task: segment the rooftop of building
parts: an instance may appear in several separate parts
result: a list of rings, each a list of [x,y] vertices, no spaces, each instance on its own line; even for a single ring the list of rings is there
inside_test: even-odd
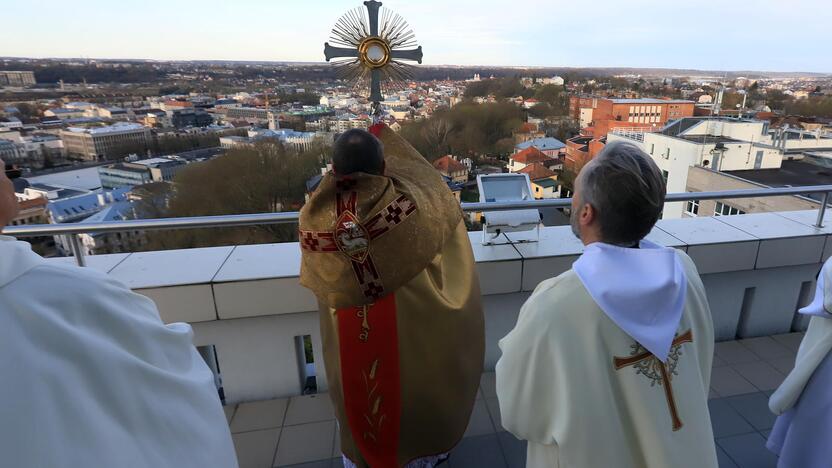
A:
[[[148,174],[148,167],[137,167],[128,163],[119,162],[111,165],[103,166],[99,168],[99,173],[102,173],[112,171],[126,172],[140,174]]]
[[[433,164],[434,168],[442,172],[450,173],[451,172],[457,172],[466,170],[466,168],[463,164],[458,161],[451,155],[446,155],[434,161]]]
[[[832,184],[832,168],[824,167],[798,160],[784,160],[781,167],[776,169],[762,169],[750,170],[728,171],[727,173],[738,177],[770,187],[788,187],[810,185],[819,185]],[[821,195],[812,195],[813,198],[820,199]]]
[[[57,199],[70,198],[88,194],[91,192],[74,188],[65,187],[40,183],[30,183],[30,185],[26,188],[43,192],[55,192],[57,195]]]
[[[537,138],[516,145],[514,149],[523,150],[533,146],[542,151],[560,150],[566,147],[565,143],[553,137],[547,137],[543,138]]]
[[[538,163],[533,163],[528,165],[519,171],[519,173],[528,174],[530,180],[534,181],[542,179],[549,179],[557,175],[556,173],[548,168],[542,164]]]
[[[674,137],[685,140],[691,142],[699,144],[706,144],[745,143],[744,141],[721,135],[717,136],[711,135],[683,135]]]
[[[300,250],[297,243],[286,243],[88,256],[89,268],[100,270],[156,301],[164,322],[191,322],[197,341],[217,344],[218,357],[223,360],[223,385],[229,404],[224,409],[242,467],[339,466],[338,426],[325,388],[315,395],[300,395],[294,340],[298,333],[311,333],[316,358],[321,352],[316,298],[298,284]],[[806,283],[812,284],[822,262],[832,254],[828,247],[832,227],[814,228],[815,211],[661,220],[648,238],[656,243],[686,251],[699,268],[711,300],[716,342],[708,406],[721,467],[756,468],[776,466],[777,459],[764,448],[775,419],[766,406],[769,396],[791,370],[806,325],[795,319],[795,309],[805,298]],[[503,430],[495,385],[494,365],[500,353],[496,341],[513,327],[520,307],[540,281],[564,272],[584,248],[567,226],[542,228],[538,242],[483,246],[480,233],[469,233],[477,265],[487,324],[486,363],[465,437],[452,453],[450,467],[506,468],[524,466],[526,445]],[[246,378],[263,386],[262,373],[276,377],[261,391],[252,391]],[[228,370],[239,366],[258,370],[256,377]],[[528,240],[529,233],[506,234],[514,241]],[[49,261],[69,263],[71,259],[62,258]]]
[[[513,161],[523,164],[530,164],[538,162],[543,162],[550,161],[554,158],[549,157],[536,147],[532,146],[517,153],[510,157]]]
[[[111,125],[92,127],[69,127],[65,130],[72,133],[78,133],[94,135],[101,135],[110,133],[114,133],[134,131],[144,131],[149,130],[144,126],[137,123],[119,122]]]
[[[616,104],[685,104],[695,104],[695,102],[688,100],[670,99],[648,98],[620,99],[622,98],[613,98],[609,100]]]

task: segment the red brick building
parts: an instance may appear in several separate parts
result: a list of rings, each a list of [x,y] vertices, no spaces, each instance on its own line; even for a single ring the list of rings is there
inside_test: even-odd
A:
[[[581,135],[567,141],[567,149],[565,169],[571,172],[577,172],[604,148],[607,134],[617,129],[649,132],[661,129],[670,121],[693,116],[695,111],[694,101],[650,98],[626,99],[579,96],[570,97],[570,115],[581,122],[584,126],[581,131]]]
[[[600,139],[615,128],[661,128],[669,121],[694,115],[695,105],[694,101],[649,98],[633,99],[595,98],[580,96],[571,96],[570,101],[570,115],[574,118],[580,120],[583,109],[584,115],[591,115],[589,126],[593,131],[584,133]]]

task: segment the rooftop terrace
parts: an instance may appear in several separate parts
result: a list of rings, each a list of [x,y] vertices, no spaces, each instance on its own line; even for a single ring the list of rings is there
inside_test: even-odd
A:
[[[328,385],[319,359],[315,359],[318,396],[301,395],[305,384],[299,364],[297,337],[311,336],[314,357],[322,356],[315,297],[299,285],[300,251],[296,242],[121,254],[86,257],[87,266],[106,272],[157,303],[163,321],[192,323],[197,346],[215,346],[228,406],[226,410],[242,467],[301,466],[313,467],[338,466],[337,429],[326,393]],[[765,405],[768,396],[790,369],[807,321],[795,311],[810,301],[821,264],[832,255],[832,225],[816,227],[816,210],[660,221],[648,238],[656,243],[686,251],[696,263],[708,293],[717,341],[712,380],[710,409],[722,467],[774,467],[777,461],[762,446],[774,419]],[[539,282],[568,270],[584,249],[567,226],[542,228],[539,242],[483,246],[480,233],[469,233],[481,284],[486,325],[486,353],[480,394],[465,438],[452,455],[450,467],[523,467],[524,445],[501,429],[492,373],[499,354],[496,342],[513,328],[521,305]],[[291,214],[254,215],[255,220],[280,219],[291,223]],[[530,234],[508,234],[513,241],[528,239]],[[38,230],[27,227],[6,230],[13,233]],[[73,258],[58,258],[53,262],[74,262]],[[568,199],[549,203],[568,204]]]

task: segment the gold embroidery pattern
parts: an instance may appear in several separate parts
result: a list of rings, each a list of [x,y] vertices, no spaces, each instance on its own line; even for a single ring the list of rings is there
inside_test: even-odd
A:
[[[369,319],[369,310],[372,306],[372,304],[368,305],[365,305],[360,308],[357,313],[358,318],[362,319],[361,330],[359,334],[359,338],[360,342],[364,343],[368,342],[370,330]]]
[[[379,359],[375,359],[369,370],[369,374],[363,371],[364,380],[367,393],[367,402],[368,408],[364,415],[364,417],[370,428],[363,433],[364,440],[369,439],[376,443],[386,416],[385,414],[381,413],[382,397],[376,394],[379,385],[376,379],[379,366]]]
[[[674,375],[678,375],[677,368],[679,359],[682,353],[681,348],[682,344],[693,342],[693,333],[689,330],[674,339],[666,363],[662,362],[654,355],[637,343],[632,346],[632,351],[630,357],[614,357],[614,366],[616,370],[631,366],[635,369],[637,375],[643,375],[651,381],[651,388],[658,384],[663,387],[672,422],[672,431],[679,431],[683,426],[676,405],[672,387],[672,379]]]

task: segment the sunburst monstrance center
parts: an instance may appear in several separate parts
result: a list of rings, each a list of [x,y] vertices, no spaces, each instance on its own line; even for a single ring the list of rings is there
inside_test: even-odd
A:
[[[381,68],[387,65],[391,59],[390,48],[386,41],[378,37],[368,37],[363,40],[358,49],[360,54],[361,61],[367,66],[372,69]]]

